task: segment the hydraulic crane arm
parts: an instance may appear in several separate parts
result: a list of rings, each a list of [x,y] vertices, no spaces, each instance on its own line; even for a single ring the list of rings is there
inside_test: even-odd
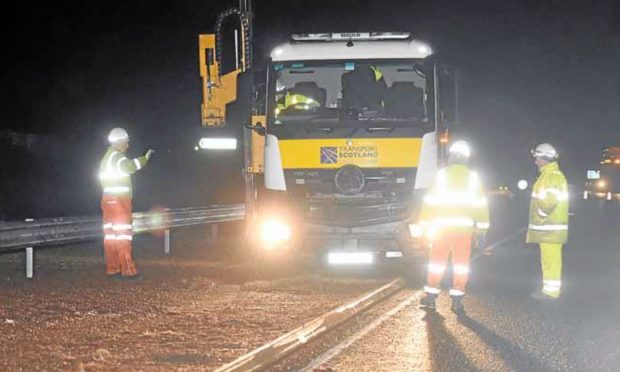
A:
[[[226,121],[226,105],[237,98],[237,74],[250,68],[252,63],[252,38],[253,34],[251,4],[251,0],[240,0],[239,9],[231,9],[221,13],[218,17],[216,25],[216,34],[199,35],[199,50],[200,72],[202,79],[203,100],[201,111],[202,125],[207,127],[224,126]],[[241,43],[241,55],[235,54],[236,69],[226,74],[222,74],[222,32],[224,20],[235,15],[239,20]],[[237,48],[237,39],[234,46]]]

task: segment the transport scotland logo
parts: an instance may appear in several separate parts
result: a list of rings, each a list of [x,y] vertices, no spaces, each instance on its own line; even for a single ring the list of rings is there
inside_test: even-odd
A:
[[[337,147],[321,147],[320,150],[320,163],[323,164],[336,164],[338,160]]]

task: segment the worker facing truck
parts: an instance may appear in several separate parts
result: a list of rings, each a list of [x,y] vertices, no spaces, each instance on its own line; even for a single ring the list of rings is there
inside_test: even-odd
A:
[[[470,258],[472,242],[475,235],[485,235],[489,227],[489,210],[481,179],[468,165],[471,151],[466,141],[456,141],[449,148],[448,166],[439,170],[433,184],[425,196],[419,222],[424,234],[429,241],[430,249],[428,263],[427,283],[424,288],[426,295],[421,301],[421,307],[434,309],[436,299],[441,290],[440,283],[447,268],[448,259],[451,255],[453,274],[453,283],[449,293],[452,299],[452,309],[457,315],[464,312],[462,300],[465,294],[470,268]]]
[[[129,147],[129,136],[124,128],[113,128],[108,135],[108,141],[110,145],[100,163],[99,172],[99,178],[102,188],[101,210],[103,214],[104,248],[106,267],[106,273],[108,277],[125,279],[138,278],[138,272],[132,257],[132,241],[133,237],[132,218],[132,199],[133,195],[131,175],[145,166],[155,151],[150,148],[143,156],[133,159],[129,159],[125,155]]]

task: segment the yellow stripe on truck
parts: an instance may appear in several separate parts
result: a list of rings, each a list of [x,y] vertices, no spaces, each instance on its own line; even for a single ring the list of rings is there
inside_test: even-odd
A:
[[[364,168],[410,168],[418,166],[422,142],[421,138],[360,138],[356,139],[301,139],[279,140],[279,146],[283,169],[306,169],[310,168],[327,169],[339,168],[344,165],[351,164]]]

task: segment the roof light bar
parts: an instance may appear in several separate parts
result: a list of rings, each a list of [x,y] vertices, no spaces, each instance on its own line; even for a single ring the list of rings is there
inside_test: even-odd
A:
[[[359,40],[366,41],[389,40],[406,40],[411,38],[411,32],[356,32],[354,33],[315,33],[293,34],[291,39],[294,41],[340,41]]]

